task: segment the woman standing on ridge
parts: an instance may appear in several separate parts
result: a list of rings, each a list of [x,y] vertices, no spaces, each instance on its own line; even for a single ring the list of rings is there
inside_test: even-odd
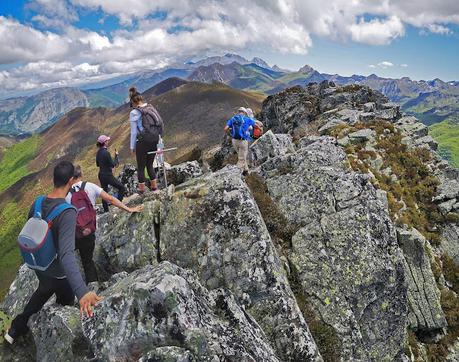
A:
[[[134,109],[130,113],[130,122],[131,130],[130,145],[131,153],[136,156],[138,177],[138,189],[139,193],[145,192],[145,167],[151,180],[150,187],[153,192],[157,189],[157,180],[153,165],[155,154],[148,153],[157,151],[157,146],[159,139],[163,134],[163,121],[157,110],[150,104],[145,102],[141,94],[137,91],[135,87],[131,87],[129,91],[131,105]]]
[[[119,201],[123,200],[126,190],[124,185],[116,178],[114,177],[112,169],[118,165],[117,157],[116,157],[114,162],[108,150],[109,142],[111,138],[105,135],[100,135],[97,141],[97,146],[99,149],[96,156],[96,164],[99,168],[99,172],[98,176],[101,186],[104,191],[108,193],[108,186],[110,185],[118,190],[118,195],[117,197]],[[108,203],[105,201],[103,201],[103,207],[105,212],[109,211]],[[116,152],[115,156],[118,156]]]

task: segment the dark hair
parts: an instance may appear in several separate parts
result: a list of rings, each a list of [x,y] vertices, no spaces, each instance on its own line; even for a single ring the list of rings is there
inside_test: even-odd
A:
[[[144,101],[143,96],[139,93],[135,87],[131,87],[129,90],[130,104],[131,107]]]
[[[82,173],[81,166],[77,165],[74,168],[74,176],[72,176],[76,179],[80,178],[82,177]]]
[[[97,142],[96,145],[99,149],[100,148],[104,146],[106,144],[104,143]]]
[[[53,180],[54,186],[55,188],[59,188],[65,186],[74,175],[75,171],[74,165],[71,162],[67,161],[61,161],[55,166],[53,174]]]

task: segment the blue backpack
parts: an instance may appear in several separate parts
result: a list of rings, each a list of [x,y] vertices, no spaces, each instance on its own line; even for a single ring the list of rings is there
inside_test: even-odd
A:
[[[75,208],[66,202],[56,206],[44,219],[42,215],[42,203],[46,196],[39,196],[34,203],[34,212],[33,217],[28,220],[21,231],[18,238],[18,244],[25,263],[28,267],[35,270],[44,271],[48,268],[57,257],[57,253],[52,231],[53,220],[63,212],[68,209]]]
[[[244,119],[242,116],[238,115],[236,116],[235,116],[232,123],[231,136],[234,139],[242,140],[245,139],[244,134]]]

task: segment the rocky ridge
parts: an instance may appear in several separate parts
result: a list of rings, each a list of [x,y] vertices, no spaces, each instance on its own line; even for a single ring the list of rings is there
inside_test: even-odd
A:
[[[36,356],[36,360],[139,361],[212,361],[234,360],[253,361],[385,361],[428,360],[433,354],[441,360],[454,358],[454,344],[458,326],[456,285],[450,269],[458,255],[458,227],[454,218],[458,194],[454,189],[458,174],[435,154],[435,145],[418,120],[403,115],[397,105],[388,102],[381,94],[361,86],[342,87],[327,82],[290,89],[266,99],[260,117],[269,131],[250,148],[253,171],[245,180],[237,168],[230,165],[233,155],[228,141],[206,161],[212,171],[203,173],[197,161],[177,166],[169,172],[176,186],[158,193],[132,198],[132,203],[144,202],[145,212],[131,216],[116,210],[99,218],[95,259],[103,281],[99,291],[105,298],[97,308],[95,318],[79,322],[77,308],[57,306],[51,302],[30,321],[31,335],[24,340],[36,342],[13,347],[17,361]],[[420,184],[435,179],[432,189],[435,197],[417,199],[408,192],[397,194],[395,186],[405,186],[406,175],[398,169],[397,157],[389,157],[388,144],[394,144],[405,160],[428,160],[416,173]],[[21,310],[36,282],[33,273],[22,267],[1,308],[12,317]],[[135,170],[125,168],[123,181],[134,191]],[[0,349],[0,357],[13,359],[11,351]]]

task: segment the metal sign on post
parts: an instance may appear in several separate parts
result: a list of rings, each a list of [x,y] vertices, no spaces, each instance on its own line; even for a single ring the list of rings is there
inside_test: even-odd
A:
[[[173,151],[179,149],[176,147],[172,148],[164,149],[164,144],[162,139],[161,136],[160,136],[157,148],[157,151],[148,152],[148,154],[154,154],[157,156],[156,158],[160,169],[163,173],[165,188],[167,189],[168,186],[167,181],[167,175],[166,170],[164,153],[166,152]]]

